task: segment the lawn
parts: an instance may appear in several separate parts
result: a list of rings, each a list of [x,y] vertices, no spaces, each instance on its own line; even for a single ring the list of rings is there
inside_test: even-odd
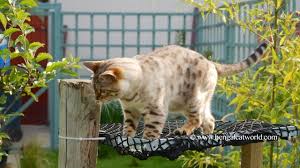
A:
[[[171,161],[165,158],[156,156],[157,157],[151,157],[146,160],[140,160],[131,156],[123,155],[119,155],[115,150],[108,146],[100,146],[100,154],[97,163],[97,168],[116,168],[120,167],[125,168],[182,168],[182,161],[177,160]],[[31,147],[27,150],[28,152],[23,157],[21,162],[22,168],[39,168],[43,167],[48,168],[57,168],[58,158],[58,151],[51,151],[42,149],[38,149],[35,147]],[[46,161],[48,166],[42,165],[44,166],[38,166],[42,163],[46,163],[43,161]],[[32,166],[35,161],[37,166]],[[42,154],[44,158],[40,157]]]
[[[98,159],[98,162],[97,167],[106,168],[120,167],[125,168],[181,168],[182,166],[182,162],[178,160],[171,161],[165,158],[161,157],[150,157],[149,159],[145,160],[140,160],[135,158],[131,156],[119,155],[116,151],[109,147],[105,146],[101,146],[100,159]]]

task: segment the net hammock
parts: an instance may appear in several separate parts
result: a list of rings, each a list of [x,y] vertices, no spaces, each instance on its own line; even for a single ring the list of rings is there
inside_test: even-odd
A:
[[[203,134],[200,129],[195,130],[193,134],[189,136],[184,135],[180,136],[173,134],[173,131],[183,125],[185,121],[167,121],[164,128],[160,139],[150,140],[142,139],[143,131],[143,123],[139,123],[136,136],[134,138],[121,136],[123,127],[121,123],[106,124],[102,124],[100,128],[100,136],[106,139],[100,143],[109,145],[116,149],[121,154],[131,155],[142,160],[152,156],[162,156],[173,160],[177,158],[187,150],[193,150],[202,151],[208,148],[219,146],[236,146],[265,141],[275,141],[281,139],[289,140],[300,135],[300,131],[296,126],[277,124],[272,124],[255,120],[249,120],[245,121],[216,121],[216,127],[213,134]]]

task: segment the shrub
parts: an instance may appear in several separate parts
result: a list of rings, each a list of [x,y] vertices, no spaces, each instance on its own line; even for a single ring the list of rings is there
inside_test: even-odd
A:
[[[274,123],[288,123],[300,127],[299,121],[300,117],[300,47],[300,37],[296,35],[296,26],[299,22],[298,12],[291,12],[284,10],[289,1],[279,0],[267,0],[257,1],[256,7],[246,11],[247,17],[240,18],[240,4],[234,0],[229,4],[225,1],[204,0],[203,4],[192,0],[184,0],[188,3],[198,8],[204,18],[209,14],[214,14],[218,16],[225,22],[232,22],[242,28],[256,34],[260,40],[269,42],[269,51],[265,56],[261,65],[256,68],[251,68],[243,74],[220,79],[218,84],[219,88],[219,93],[224,94],[229,98],[234,97],[230,103],[236,107],[233,113],[236,119],[242,120],[247,119],[257,119]],[[294,143],[291,148],[287,149],[288,144],[283,141],[267,143],[264,148],[264,162],[265,166],[274,167],[285,167],[288,165],[292,167],[300,167],[299,150],[299,142]],[[217,2],[223,2],[219,8]],[[276,142],[277,149],[273,148]]]
[[[37,2],[34,0],[0,0],[0,23],[4,29],[2,37],[8,39],[8,48],[0,50],[0,57],[3,61],[8,59],[12,60],[17,58],[22,60],[22,63],[15,65],[10,65],[0,69],[0,92],[2,93],[0,96],[0,120],[3,121],[1,125],[1,130],[3,127],[12,116],[19,115],[19,113],[7,114],[15,101],[9,102],[11,104],[4,109],[4,104],[6,104],[8,94],[9,95],[15,95],[15,100],[28,95],[32,97],[37,101],[38,99],[32,91],[34,88],[47,87],[48,82],[56,77],[59,73],[73,76],[77,75],[70,69],[79,67],[78,63],[79,59],[71,57],[64,58],[60,61],[48,62],[47,66],[44,69],[40,64],[41,61],[52,61],[52,55],[48,53],[37,53],[38,48],[44,47],[44,44],[37,42],[31,42],[26,38],[29,34],[35,31],[33,27],[28,22],[30,19],[30,14],[28,11],[32,8],[37,6]],[[1,131],[0,137],[0,142],[2,143],[4,139],[8,139],[9,137]]]

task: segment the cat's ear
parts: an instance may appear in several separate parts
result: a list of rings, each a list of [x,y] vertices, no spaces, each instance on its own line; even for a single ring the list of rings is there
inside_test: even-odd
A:
[[[84,61],[83,64],[86,68],[88,70],[93,73],[94,73],[98,70],[101,65],[102,63],[103,65],[103,61]]]
[[[100,76],[99,74],[99,78],[101,82],[109,85],[114,82],[117,81],[117,76],[113,73],[115,72],[108,70],[110,71],[107,71],[103,72]]]

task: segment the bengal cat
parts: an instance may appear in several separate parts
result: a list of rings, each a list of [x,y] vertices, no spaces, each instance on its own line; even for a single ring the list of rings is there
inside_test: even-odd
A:
[[[155,50],[146,54],[136,56],[132,58],[117,58],[99,61],[87,61],[83,64],[94,73],[92,79],[97,101],[98,100],[105,102],[115,99],[120,99],[123,108],[124,118],[124,123],[123,132],[125,136],[134,137],[139,120],[143,117],[144,121],[144,129],[143,138],[148,139],[155,139],[159,138],[163,128],[169,111],[176,112],[182,112],[187,118],[186,123],[180,128],[175,131],[176,134],[185,135],[191,135],[195,129],[201,128],[205,134],[214,132],[215,120],[212,115],[210,107],[218,77],[239,73],[259,61],[262,57],[267,48],[267,44],[263,43],[248,57],[242,61],[236,64],[221,64],[210,61],[200,54],[192,50],[174,45],[166,46]]]

